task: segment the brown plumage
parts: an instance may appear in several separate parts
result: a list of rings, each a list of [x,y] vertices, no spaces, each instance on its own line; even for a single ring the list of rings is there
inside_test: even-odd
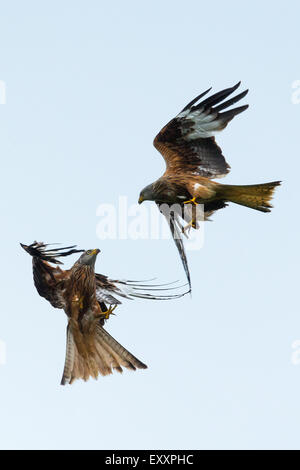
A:
[[[223,130],[234,117],[247,109],[248,105],[227,109],[246,96],[248,89],[226,101],[226,99],[239,87],[239,83],[232,87],[221,91],[199,102],[202,97],[208,93],[210,89],[199,95],[193,100],[173,119],[161,130],[154,140],[154,146],[162,155],[166,163],[166,170],[162,177],[142,190],[139,199],[139,203],[148,200],[155,201],[161,211],[166,217],[181,258],[190,285],[190,274],[181,234],[187,235],[187,230],[199,228],[199,220],[205,220],[216,211],[227,206],[227,202],[232,202],[249,207],[262,212],[269,212],[272,207],[270,203],[275,187],[279,185],[279,181],[262,184],[237,186],[220,184],[210,179],[223,177],[229,172],[230,168],[225,159],[220,148],[215,141],[215,133]],[[203,205],[204,214],[195,206]]]
[[[65,366],[61,384],[71,383],[76,379],[88,380],[90,376],[97,378],[99,373],[103,375],[111,374],[113,370],[122,372],[122,366],[132,370],[147,368],[147,366],[118,343],[102,326],[116,307],[121,301],[116,297],[131,298],[140,297],[144,298],[165,300],[179,297],[185,293],[169,293],[169,284],[165,287],[129,281],[113,281],[101,274],[95,274],[94,269],[96,258],[100,250],[76,250],[74,246],[65,248],[53,249],[42,243],[35,242],[29,246],[21,244],[25,251],[33,257],[33,272],[34,282],[39,294],[50,302],[53,307],[63,309],[68,318]],[[78,252],[84,252],[70,270],[61,270],[59,258]]]

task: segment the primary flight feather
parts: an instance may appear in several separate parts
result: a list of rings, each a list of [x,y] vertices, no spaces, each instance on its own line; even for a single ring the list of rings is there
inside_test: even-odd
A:
[[[155,201],[160,211],[165,215],[181,258],[188,281],[191,287],[190,275],[182,237],[183,232],[187,237],[188,230],[199,228],[199,222],[204,216],[204,221],[214,212],[227,206],[227,202],[233,202],[263,212],[269,212],[272,207],[270,203],[275,187],[279,185],[279,181],[269,183],[252,185],[224,185],[211,180],[223,177],[231,170],[214,138],[216,133],[224,129],[233,118],[247,109],[248,105],[229,108],[247,95],[248,89],[226,100],[240,86],[240,82],[234,86],[216,93],[205,99],[201,100],[210,90],[206,90],[186,105],[180,113],[165,126],[154,139],[154,146],[162,155],[166,163],[166,170],[162,177],[142,190],[139,199],[139,204],[146,200]],[[200,204],[204,205],[204,214],[196,208]]]

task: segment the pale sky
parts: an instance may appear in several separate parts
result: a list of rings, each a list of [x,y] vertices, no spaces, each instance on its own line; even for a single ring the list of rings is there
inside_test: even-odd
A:
[[[30,1],[1,2],[0,31],[0,80],[5,83],[6,104],[0,104],[0,149],[2,160],[1,200],[2,204],[1,303],[0,353],[6,347],[6,361],[0,360],[1,403],[0,408],[0,447],[4,449],[163,449],[300,448],[299,430],[300,408],[300,365],[293,354],[300,336],[298,296],[299,233],[298,200],[300,99],[295,87],[299,86],[299,2],[253,2],[151,1],[63,1],[40,2]],[[150,367],[146,370],[105,377],[64,387],[59,385],[64,363],[66,317],[39,296],[33,285],[30,257],[19,248],[19,242],[29,243],[35,240],[102,249],[96,264],[97,271],[115,278],[145,279],[155,277],[164,282],[185,278],[174,243],[169,240],[98,240],[99,204],[116,204],[120,195],[128,197],[129,204],[136,203],[140,189],[163,174],[164,161],[151,144],[156,133],[196,95],[212,86],[214,93],[239,81],[250,90],[244,102],[251,107],[233,120],[217,140],[232,170],[224,182],[243,185],[281,179],[284,183],[276,192],[271,215],[232,205],[216,214],[206,226],[203,248],[188,253],[193,286],[193,297],[167,302],[126,301],[107,325],[108,332]],[[65,261],[68,268],[76,259],[75,255]]]

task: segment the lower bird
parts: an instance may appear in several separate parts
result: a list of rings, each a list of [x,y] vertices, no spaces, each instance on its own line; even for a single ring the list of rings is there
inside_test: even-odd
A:
[[[90,376],[97,378],[99,373],[104,376],[115,370],[122,373],[122,366],[132,370],[148,368],[147,366],[117,342],[103,327],[105,322],[121,302],[118,298],[143,298],[155,300],[167,300],[181,297],[184,293],[169,293],[169,284],[163,285],[151,285],[133,281],[121,281],[111,280],[106,276],[95,273],[95,264],[99,249],[85,250],[77,250],[75,245],[63,248],[49,248],[47,244],[35,242],[30,245],[21,244],[22,248],[33,257],[33,273],[34,283],[39,295],[48,300],[54,308],[63,309],[68,317],[66,355],[61,385],[70,384],[77,379],[87,380]],[[59,258],[81,252],[81,256],[69,270],[63,270],[57,265],[62,264]]]

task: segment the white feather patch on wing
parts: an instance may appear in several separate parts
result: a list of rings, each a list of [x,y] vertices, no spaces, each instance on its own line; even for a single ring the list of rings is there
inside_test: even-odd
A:
[[[193,188],[194,188],[195,191],[201,187],[206,187],[198,183],[195,183]]]

